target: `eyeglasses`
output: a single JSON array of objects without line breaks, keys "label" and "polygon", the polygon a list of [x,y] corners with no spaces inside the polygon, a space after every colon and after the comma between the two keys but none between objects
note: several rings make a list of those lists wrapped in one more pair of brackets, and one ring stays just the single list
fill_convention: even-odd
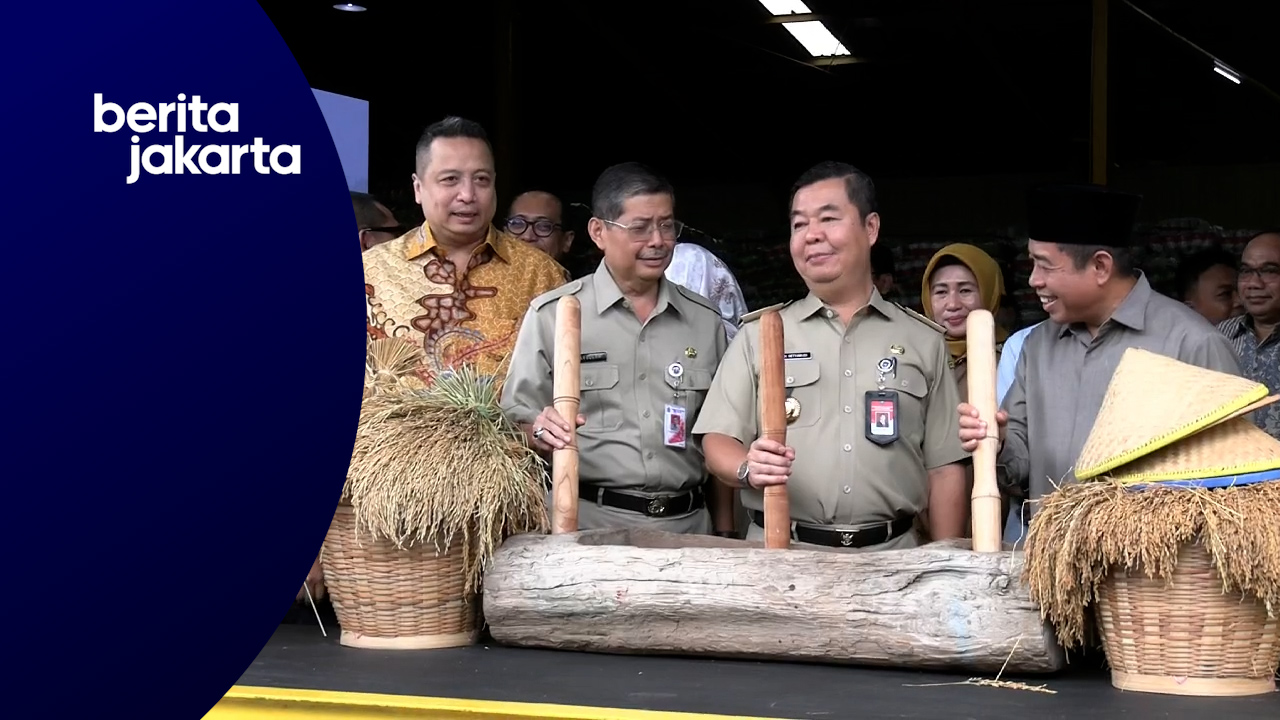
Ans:
[{"label": "eyeglasses", "polygon": [[1260,281],[1269,282],[1273,282],[1280,278],[1280,265],[1269,263],[1256,268],[1245,266],[1241,266],[1238,270],[1238,281],[1242,281],[1252,276],[1256,275]]},{"label": "eyeglasses", "polygon": [[514,235],[519,235],[523,233],[531,226],[535,236],[542,238],[548,237],[557,230],[562,228],[562,225],[544,219],[531,222],[522,217],[516,216],[507,220],[505,227],[508,231]]},{"label": "eyeglasses", "polygon": [[[640,241],[646,241],[653,236],[655,228],[654,221],[625,225],[613,221],[601,219],[605,223],[616,226],[625,230],[630,234],[633,240]],[[683,222],[673,219],[657,223],[657,229],[664,239],[674,240],[679,238],[685,226]]]}]

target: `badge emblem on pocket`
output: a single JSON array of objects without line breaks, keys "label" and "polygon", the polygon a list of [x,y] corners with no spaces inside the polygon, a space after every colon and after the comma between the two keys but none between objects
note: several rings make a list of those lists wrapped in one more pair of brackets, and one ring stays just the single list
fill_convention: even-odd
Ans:
[{"label": "badge emblem on pocket", "polygon": [[784,404],[785,410],[785,417],[788,424],[794,423],[800,417],[801,409],[801,403],[794,397],[787,397]]}]

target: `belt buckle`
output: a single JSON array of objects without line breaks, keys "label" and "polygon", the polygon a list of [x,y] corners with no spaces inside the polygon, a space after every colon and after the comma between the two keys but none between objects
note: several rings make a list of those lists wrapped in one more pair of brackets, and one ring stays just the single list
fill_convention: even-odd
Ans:
[{"label": "belt buckle", "polygon": [[647,506],[648,515],[655,516],[665,514],[667,507],[667,499],[664,497],[657,497],[650,500]]},{"label": "belt buckle", "polygon": [[848,547],[852,546],[855,538],[855,533],[851,532],[842,532],[840,535],[840,545],[844,547]]}]

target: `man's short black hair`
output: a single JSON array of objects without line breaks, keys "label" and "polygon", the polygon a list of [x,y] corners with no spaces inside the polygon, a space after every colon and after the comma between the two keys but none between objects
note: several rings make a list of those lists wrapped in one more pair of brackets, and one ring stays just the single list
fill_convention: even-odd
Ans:
[{"label": "man's short black hair", "polygon": [[790,202],[794,202],[796,194],[803,188],[825,180],[836,179],[844,180],[847,195],[849,200],[858,210],[863,222],[873,213],[878,212],[875,184],[868,174],[847,163],[832,161],[826,161],[818,164],[803,173],[792,187],[790,198]]},{"label": "man's short black hair", "polygon": [[671,196],[674,202],[674,188],[667,179],[650,168],[638,162],[627,162],[608,167],[598,178],[593,188],[592,197],[592,214],[602,220],[615,221],[622,215],[625,202],[629,199],[637,196],[665,194]]},{"label": "man's short black hair", "polygon": [[537,186],[524,189],[511,196],[511,200],[507,204],[508,209],[514,204],[517,199],[529,194],[541,194],[546,195],[554,199],[559,206],[560,212],[563,217],[567,213],[568,209],[561,193],[544,188],[546,187]]},{"label": "man's short black hair", "polygon": [[1177,294],[1177,299],[1186,300],[1204,273],[1213,267],[1221,265],[1235,270],[1239,264],[1234,255],[1219,247],[1211,247],[1195,252],[1184,257],[1178,265],[1175,275],[1174,290]]},{"label": "man's short black hair", "polygon": [[443,138],[468,138],[483,141],[492,155],[492,146],[484,128],[477,122],[457,116],[449,116],[427,127],[419,139],[416,148],[416,167],[420,170],[428,164],[431,146],[436,139]]}]

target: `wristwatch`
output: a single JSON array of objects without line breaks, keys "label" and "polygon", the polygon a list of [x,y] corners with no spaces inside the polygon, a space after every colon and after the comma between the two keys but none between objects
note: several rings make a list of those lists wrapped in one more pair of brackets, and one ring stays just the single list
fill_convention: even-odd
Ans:
[{"label": "wristwatch", "polygon": [[749,460],[744,460],[737,471],[737,479],[740,487],[746,489],[752,487],[749,481]]}]

